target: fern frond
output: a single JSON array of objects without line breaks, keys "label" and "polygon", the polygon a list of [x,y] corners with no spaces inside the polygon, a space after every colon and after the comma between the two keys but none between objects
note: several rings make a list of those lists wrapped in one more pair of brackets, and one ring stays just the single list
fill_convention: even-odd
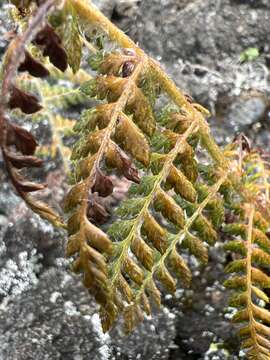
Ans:
[{"label": "fern frond", "polygon": [[[86,139],[84,147],[79,149],[75,157],[76,161],[80,159],[82,154],[94,159],[87,171],[82,182],[76,185],[67,197],[66,207],[69,211],[73,204],[78,205],[69,221],[68,228],[71,235],[70,241],[77,241],[77,250],[79,254],[78,260],[84,273],[85,280],[84,281],[86,285],[106,311],[107,316],[111,319],[110,322],[114,319],[117,313],[117,304],[116,294],[113,294],[110,288],[111,285],[102,266],[105,260],[104,256],[97,253],[96,256],[89,257],[89,253],[93,251],[93,244],[92,239],[96,239],[102,244],[106,245],[106,252],[112,251],[112,244],[107,235],[90,223],[87,217],[88,212],[89,196],[93,192],[98,192],[100,196],[108,196],[112,191],[111,182],[109,178],[104,175],[100,169],[102,159],[106,156],[108,150],[113,152],[113,157],[108,153],[108,159],[114,162],[117,149],[110,139],[115,129],[118,118],[121,113],[127,105],[130,97],[136,90],[135,84],[143,65],[143,60],[139,60],[133,73],[127,81],[122,89],[114,99],[115,103],[110,113],[111,117],[100,138],[99,130],[92,134],[96,139],[95,149],[91,148],[92,144]],[[93,85],[89,84],[83,88],[85,93],[89,94],[89,85],[92,93]],[[102,79],[99,77],[99,84],[102,85]],[[108,79],[104,77],[104,82],[107,83]],[[101,256],[102,265],[98,260]],[[128,166],[126,162],[122,167]],[[103,249],[99,245],[99,251]],[[106,96],[102,92],[102,97]],[[89,154],[91,150],[95,152]],[[74,227],[74,221],[77,225]]]},{"label": "fern frond", "polygon": [[[179,113],[175,109],[166,112],[167,122],[163,122],[163,128],[157,125],[153,110],[147,97],[139,86],[149,80],[142,80],[148,66],[146,60],[135,55],[127,55],[125,51],[105,55],[97,53],[90,61],[95,70],[102,74],[82,85],[80,90],[87,95],[107,102],[83,112],[81,120],[73,129],[78,132],[80,139],[73,149],[72,158],[75,163],[74,185],[66,199],[66,211],[73,211],[70,221],[73,230],[74,221],[81,224],[76,227],[75,241],[72,229],[70,240],[72,244],[78,240],[76,264],[81,257],[83,244],[91,245],[91,233],[87,238],[82,228],[87,221],[88,204],[94,191],[104,198],[112,193],[113,186],[109,176],[104,174],[111,169],[115,169],[127,178],[138,184],[130,187],[127,200],[123,201],[115,212],[116,220],[108,229],[104,228],[104,239],[111,243],[111,253],[102,255],[107,264],[107,269],[102,281],[94,277],[87,283],[90,292],[94,293],[101,306],[101,317],[104,331],[109,330],[121,312],[125,319],[126,330],[130,331],[143,317],[143,313],[150,314],[153,301],[160,304],[161,293],[157,286],[161,285],[171,292],[176,290],[177,278],[186,286],[190,284],[191,272],[180,252],[180,248],[187,249],[203,263],[207,262],[208,254],[204,241],[213,244],[217,237],[216,228],[222,223],[224,214],[221,210],[222,197],[218,195],[219,189],[229,175],[226,171],[219,170],[219,179],[210,185],[199,180],[199,171],[195,155],[196,146],[201,138],[200,126],[197,121],[196,115],[188,117],[184,109],[179,121],[189,122],[182,132],[165,126],[168,121]],[[88,268],[81,267],[84,277],[88,277],[95,260],[89,259]],[[132,160],[140,163],[140,171],[135,168],[131,171]],[[127,76],[126,62],[134,64]],[[156,139],[163,137],[166,141],[157,145]]]},{"label": "fern frond", "polygon": [[[36,149],[37,144],[32,134],[23,128],[16,125],[11,122],[7,114],[9,109],[17,109],[26,114],[34,114],[42,109],[38,98],[34,95],[24,91],[16,85],[16,71],[22,71],[27,72],[35,77],[42,78],[48,75],[48,71],[40,61],[32,56],[26,49],[26,45],[34,39],[38,42],[42,32],[43,38],[47,37],[47,41],[54,39],[51,43],[49,53],[47,54],[53,63],[55,59],[55,53],[58,52],[57,66],[65,67],[65,53],[61,46],[61,39],[55,34],[53,29],[47,26],[41,30],[39,28],[40,24],[43,24],[48,12],[53,8],[54,4],[53,0],[47,0],[33,13],[32,17],[27,17],[27,21],[22,24],[23,34],[18,35],[11,43],[7,49],[4,67],[3,66],[2,88],[0,106],[0,145],[6,167],[12,183],[18,193],[25,201],[29,207],[43,218],[48,220],[56,226],[64,226],[59,215],[46,204],[32,197],[30,193],[44,189],[45,185],[31,182],[26,180],[20,170],[24,168],[38,167],[42,165],[42,161],[33,155]],[[44,46],[43,52],[47,51],[49,46]]]},{"label": "fern frond", "polygon": [[67,53],[67,59],[68,63],[72,70],[74,74],[79,70],[82,58],[82,49],[83,45],[80,34],[78,21],[77,17],[77,13],[73,7],[72,3],[67,1],[64,5],[61,16],[62,23],[59,29],[58,27],[58,32],[61,36],[63,42],[63,46]]},{"label": "fern frond", "polygon": [[[90,59],[90,65],[100,74],[81,86],[79,91],[104,103],[83,113],[80,123],[75,126],[80,138],[72,153],[72,159],[75,163],[74,185],[66,199],[66,211],[73,211],[68,226],[72,235],[69,241],[76,245],[75,264],[81,264],[83,243],[91,247],[91,236],[95,238],[93,226],[87,237],[83,229],[88,222],[88,207],[94,191],[103,197],[109,196],[114,188],[108,173],[115,170],[130,180],[140,184],[131,186],[127,200],[121,204],[115,214],[114,225],[102,228],[104,238],[111,244],[109,252],[98,250],[108,266],[102,277],[90,276],[91,268],[101,270],[91,257],[87,265],[76,266],[84,275],[84,279],[88,279],[87,286],[101,305],[101,316],[104,332],[109,329],[121,313],[124,317],[127,331],[131,331],[138,322],[143,319],[143,313],[150,314],[152,301],[160,306],[161,298],[160,285],[174,293],[178,277],[186,287],[190,282],[191,273],[179,250],[186,248],[205,264],[207,260],[207,248],[203,242],[213,243],[216,239],[216,228],[222,223],[224,216],[221,205],[223,197],[217,194],[229,176],[226,160],[210,135],[208,127],[199,112],[206,113],[202,107],[189,105],[188,101],[174,88],[172,84],[145,54],[131,43],[132,50],[126,49],[110,53],[98,52]],[[215,180],[211,183],[201,177],[195,153],[199,141],[206,151],[208,158],[217,165],[215,171]],[[157,124],[154,114],[153,106],[161,88],[175,101],[176,105],[163,114],[163,118]],[[85,17],[80,11],[81,2],[72,1],[80,16]],[[136,81],[131,81],[140,64],[142,65],[136,76]],[[124,90],[131,88],[128,97]],[[134,168],[138,161],[141,170]],[[83,7],[88,15],[91,9]],[[176,193],[180,199],[177,203]],[[125,100],[122,104],[123,93]]]},{"label": "fern frond", "polygon": [[62,80],[67,81],[74,85],[80,85],[90,80],[91,80],[92,77],[88,72],[81,68],[74,74],[72,70],[73,69],[68,68],[64,73],[62,72],[51,64],[48,64],[47,67],[49,69],[50,73],[50,77],[55,81],[57,81]]},{"label": "fern frond", "polygon": [[40,90],[45,103],[48,107],[51,106],[55,107],[59,109],[63,108],[67,108],[72,105],[72,106],[84,103],[87,100],[83,93],[81,93],[79,89],[75,89],[71,90],[64,86],[56,85],[50,85],[43,81],[40,86]]},{"label": "fern frond", "polygon": [[224,269],[229,273],[235,273],[225,282],[225,286],[237,292],[230,300],[230,305],[239,309],[232,320],[243,325],[239,332],[242,339],[242,348],[246,350],[247,358],[252,359],[270,359],[270,330],[269,326],[270,314],[265,305],[270,301],[265,290],[270,286],[269,266],[270,260],[269,219],[269,199],[268,195],[269,187],[269,168],[263,154],[253,150],[245,137],[241,134],[234,144],[227,147],[228,154],[234,159],[237,172],[240,176],[241,182],[238,187],[245,196],[245,200],[239,202],[239,196],[235,194],[238,204],[231,203],[229,207],[232,211],[234,221],[224,227],[224,232],[234,238],[225,244],[225,249],[237,254],[235,259]]},{"label": "fern frond", "polygon": [[226,271],[229,273],[240,273],[241,275],[233,275],[230,279],[225,282],[225,286],[235,289],[239,292],[230,300],[230,305],[239,308],[233,319],[236,322],[244,323],[243,328],[238,332],[243,339],[242,347],[247,350],[247,355],[249,359],[270,359],[270,343],[269,339],[270,333],[270,329],[265,324],[270,324],[270,313],[264,308],[263,304],[268,303],[269,299],[264,289],[270,287],[270,278],[266,272],[269,266],[270,254],[269,256],[270,244],[268,237],[262,232],[254,227],[255,209],[254,205],[247,204],[245,209],[248,222],[246,225],[231,225],[227,228],[228,234],[241,236],[242,240],[234,240],[235,246],[232,242],[227,245],[227,248],[235,250],[246,257],[236,260],[227,266]]}]

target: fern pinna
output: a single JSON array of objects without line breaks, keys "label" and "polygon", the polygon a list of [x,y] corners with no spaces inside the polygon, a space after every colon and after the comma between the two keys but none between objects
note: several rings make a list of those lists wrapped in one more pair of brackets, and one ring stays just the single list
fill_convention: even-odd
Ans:
[{"label": "fern pinna", "polygon": [[247,350],[247,354],[250,359],[259,359],[264,360],[270,358],[270,347],[269,334],[270,314],[264,305],[269,303],[267,290],[270,286],[269,268],[270,260],[269,215],[269,165],[264,156],[242,145],[243,139],[241,139],[241,149],[237,153],[238,165],[237,163],[238,171],[243,171],[242,181],[242,185],[245,190],[252,189],[252,193],[257,195],[256,200],[249,202],[244,201],[236,204],[232,201],[232,219],[231,223],[225,225],[223,229],[227,237],[232,238],[225,245],[225,249],[236,254],[235,258],[226,268],[226,273],[233,273],[225,283],[226,288],[232,289],[236,292],[230,301],[230,305],[238,309],[232,320],[237,323],[244,323],[239,330],[239,335],[243,339],[242,347]]},{"label": "fern pinna", "polygon": [[[7,52],[3,71],[0,125],[2,131],[0,141],[2,152],[14,186],[32,209],[57,226],[67,227],[68,233],[67,255],[73,259],[73,270],[80,274],[86,287],[100,305],[100,313],[104,331],[108,331],[122,314],[124,319],[126,331],[130,332],[144,318],[144,314],[151,314],[153,306],[160,306],[162,289],[175,293],[178,280],[182,286],[189,286],[192,275],[187,262],[187,251],[204,264],[208,261],[208,246],[213,245],[218,238],[221,225],[223,231],[241,237],[225,244],[228,250],[242,253],[243,259],[237,259],[228,267],[228,271],[243,273],[227,281],[227,287],[239,288],[242,293],[233,298],[234,304],[243,308],[235,318],[249,323],[240,333],[246,339],[243,344],[250,358],[257,358],[255,352],[268,359],[268,311],[254,302],[253,295],[266,302],[267,297],[263,289],[268,286],[268,276],[253,265],[257,263],[264,268],[268,263],[268,245],[267,230],[270,217],[268,207],[268,172],[266,164],[256,151],[251,153],[241,137],[241,150],[229,147],[222,151],[211,136],[205,117],[208,111],[181,92],[158,65],[94,7],[79,0],[68,0],[61,2],[48,1],[44,3],[29,0],[27,4],[23,1],[15,1],[21,33],[13,40]],[[16,168],[41,166],[40,160],[33,156],[37,144],[30,133],[9,121],[16,107],[26,114],[38,112],[34,117],[47,115],[56,128],[67,123],[53,108],[61,109],[71,103],[81,104],[82,109],[80,121],[76,122],[72,133],[77,140],[71,155],[70,190],[65,199],[65,220],[46,205],[29,196],[29,193],[43,188],[43,186],[25,183]],[[128,184],[129,189],[126,198],[109,209],[118,179]],[[68,80],[71,88],[67,90],[54,82],[55,78]],[[56,132],[56,140],[64,154],[68,153]],[[33,94],[38,92],[41,102]],[[27,82],[22,75],[27,71]],[[230,218],[237,224],[228,224]],[[10,55],[14,49],[16,57]],[[50,75],[49,81],[43,79]]]}]

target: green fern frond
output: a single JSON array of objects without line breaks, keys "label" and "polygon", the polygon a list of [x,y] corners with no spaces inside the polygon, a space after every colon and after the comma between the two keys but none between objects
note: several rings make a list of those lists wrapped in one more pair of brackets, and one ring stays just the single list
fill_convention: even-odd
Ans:
[{"label": "green fern frond", "polygon": [[40,89],[44,101],[48,107],[55,107],[59,109],[63,109],[80,104],[85,103],[86,99],[83,93],[81,93],[79,89],[75,89],[71,90],[65,86],[57,85],[50,85],[46,82],[42,82]]},{"label": "green fern frond", "polygon": [[[94,69],[103,74],[81,86],[81,91],[87,95],[107,102],[83,112],[80,123],[75,126],[80,138],[74,149],[72,158],[75,162],[77,182],[67,197],[67,211],[74,209],[71,218],[80,218],[80,224],[76,230],[76,237],[79,241],[77,262],[80,257],[81,247],[90,240],[80,228],[86,226],[88,201],[92,192],[98,192],[100,196],[108,196],[112,190],[108,171],[114,168],[136,184],[131,185],[128,194],[128,199],[122,202],[115,211],[116,218],[108,230],[103,229],[104,238],[111,242],[112,253],[105,256],[108,266],[102,283],[92,276],[92,285],[88,287],[101,305],[101,317],[104,330],[108,330],[122,312],[126,321],[126,330],[130,331],[143,317],[143,313],[150,314],[152,299],[159,304],[161,295],[158,287],[161,283],[170,293],[176,290],[177,278],[185,287],[190,284],[191,272],[180,253],[178,247],[187,249],[203,263],[207,262],[207,248],[203,242],[213,243],[217,237],[216,228],[222,223],[224,215],[221,210],[222,196],[218,195],[220,187],[227,178],[228,174],[222,170],[220,178],[211,185],[198,179],[199,172],[196,159],[196,146],[200,137],[200,130],[196,118],[190,120],[183,131],[174,132],[175,128],[157,125],[151,104],[140,87],[148,81],[142,82],[147,67],[144,58],[128,55],[124,52],[96,54],[90,61]],[[127,77],[122,77],[127,62],[134,64]],[[167,118],[181,114],[176,106],[173,113],[168,111]],[[134,167],[130,170],[132,161],[141,163],[140,170]],[[91,260],[87,268],[81,267],[86,276],[91,270]],[[182,110],[182,114],[177,121],[187,123]],[[162,145],[157,143],[163,136],[165,140]],[[193,142],[196,135],[197,141]]]},{"label": "green fern frond", "polygon": [[79,26],[76,12],[71,2],[66,1],[61,15],[62,19],[61,20],[62,24],[57,28],[59,33],[61,36],[65,50],[66,50],[67,54],[68,63],[72,70],[75,75],[80,68],[82,57],[82,51],[83,45],[82,40],[80,34]]},{"label": "green fern frond", "polygon": [[[270,313],[264,308],[263,304],[269,302],[268,296],[263,289],[270,288],[270,278],[266,273],[269,266],[270,255],[268,253],[270,249],[270,243],[267,236],[259,230],[254,227],[254,220],[255,210],[254,205],[247,204],[246,209],[247,225],[242,225],[234,224],[226,228],[227,232],[233,236],[241,236],[242,240],[235,240],[228,243],[227,248],[241,254],[244,258],[234,260],[227,266],[226,271],[229,273],[239,273],[242,275],[233,275],[224,283],[228,288],[235,289],[237,292],[230,301],[230,305],[239,309],[233,319],[236,322],[244,323],[243,328],[238,332],[243,339],[242,347],[247,350],[247,355],[249,359],[253,359],[256,353],[256,359],[268,359],[270,356],[270,343],[268,339],[270,334],[270,329],[264,323],[270,324]],[[257,239],[263,239],[262,241]]]},{"label": "green fern frond", "polygon": [[237,206],[230,205],[233,214],[234,222],[224,226],[223,230],[227,235],[234,238],[225,244],[225,249],[237,254],[235,259],[226,267],[225,272],[234,274],[225,282],[225,286],[236,291],[236,294],[230,299],[230,305],[237,308],[238,310],[233,319],[235,322],[243,324],[239,332],[242,339],[242,348],[246,350],[247,357],[250,359],[270,359],[270,343],[269,339],[270,331],[270,312],[264,307],[269,301],[268,296],[265,290],[270,287],[269,265],[270,263],[270,240],[268,236],[269,222],[268,210],[269,200],[268,194],[269,184],[269,180],[268,165],[258,153],[248,148],[237,152],[237,146],[243,147],[241,137],[239,143],[228,147],[236,162],[237,171],[243,174],[241,178],[242,183],[241,186],[243,193],[248,194],[250,202],[239,202],[239,197]]}]

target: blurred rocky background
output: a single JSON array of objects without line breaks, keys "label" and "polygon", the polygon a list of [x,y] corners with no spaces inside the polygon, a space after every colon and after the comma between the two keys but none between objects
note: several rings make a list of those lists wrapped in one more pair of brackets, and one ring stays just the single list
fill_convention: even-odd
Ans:
[{"label": "blurred rocky background", "polygon": [[[220,242],[211,250],[209,265],[202,269],[192,257],[190,261],[194,276],[193,287],[186,291],[178,290],[175,297],[166,296],[164,309],[142,324],[133,334],[125,338],[119,326],[108,335],[102,333],[97,314],[97,307],[77,279],[68,270],[69,264],[64,258],[65,235],[31,213],[13,192],[4,172],[2,160],[0,161],[0,360],[43,360],[47,359],[80,360],[152,360],[156,359],[169,360],[238,359],[244,356],[238,351],[238,340],[230,325],[231,309],[226,307],[227,300],[222,283],[224,279],[223,268],[226,259]],[[148,53],[161,62],[177,84],[196,100],[210,109],[212,114],[209,121],[216,140],[221,144],[228,143],[238,132],[244,132],[256,145],[269,149],[270,129],[269,100],[270,34],[269,30],[270,12],[270,1],[264,0],[92,0],[106,15],[129,35]],[[59,164],[51,162],[43,175],[51,190],[47,195],[52,201],[61,201],[63,194],[63,177]],[[49,124],[45,121],[32,125],[32,132],[42,136],[42,142],[49,142],[51,135]],[[0,12],[0,52],[4,51],[5,43],[2,37],[9,27],[5,9],[2,5]]]}]

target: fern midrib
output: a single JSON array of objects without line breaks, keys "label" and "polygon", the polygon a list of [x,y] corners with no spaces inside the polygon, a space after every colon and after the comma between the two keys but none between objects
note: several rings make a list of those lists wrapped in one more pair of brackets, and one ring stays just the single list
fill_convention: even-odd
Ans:
[{"label": "fern midrib", "polygon": [[247,306],[249,321],[250,330],[251,338],[253,342],[255,347],[259,350],[260,346],[257,341],[256,330],[254,324],[255,324],[255,320],[253,314],[252,288],[252,249],[253,241],[252,237],[253,229],[253,221],[254,217],[255,209],[254,205],[250,205],[250,207],[248,217],[247,240]]},{"label": "fern midrib", "polygon": [[81,40],[88,49],[89,50],[95,54],[98,53],[98,49],[85,38],[84,36],[80,35],[80,38]]},{"label": "fern midrib", "polygon": [[50,96],[45,96],[43,100],[45,104],[47,104],[54,101],[58,99],[61,99],[71,95],[73,95],[81,93],[79,87],[78,88],[65,92],[64,93]]},{"label": "fern midrib", "polygon": [[172,250],[174,250],[177,244],[182,242],[189,231],[193,223],[196,219],[202,212],[208,203],[218,192],[220,187],[227,178],[228,174],[229,173],[225,172],[216,183],[211,187],[208,195],[199,205],[196,210],[193,214],[188,220],[184,227],[179,233],[175,235],[175,239],[170,243],[164,254],[160,257],[159,261],[155,264],[144,280],[142,285],[140,287],[139,291],[138,291],[135,299],[135,303],[138,303],[142,294],[143,294],[148,283],[150,281],[153,279],[155,272],[165,261],[170,254]]},{"label": "fern midrib", "polygon": [[45,62],[45,64],[50,73],[50,77],[53,79],[58,80],[63,80],[72,82],[74,84],[80,85],[87,81],[92,79],[92,77],[88,72],[83,69],[78,70],[76,74],[74,74],[71,68],[69,68],[63,73],[52,64],[49,62]]},{"label": "fern midrib", "polygon": [[[54,105],[57,101],[58,111],[61,106],[60,100],[70,96],[71,95],[78,95],[85,96],[80,90],[79,85],[77,88],[70,90],[66,90],[66,87],[63,86],[51,85],[45,80],[44,85],[39,78],[31,78],[30,81],[28,77],[24,78],[23,75],[17,81],[17,85],[21,85],[29,91],[35,92],[35,88],[32,89],[32,85],[35,84],[36,88],[40,91],[43,105],[43,109],[50,105]],[[92,79],[93,77],[89,74],[87,81]],[[45,110],[40,110],[43,111]]]},{"label": "fern midrib", "polygon": [[189,127],[184,134],[180,135],[173,149],[166,155],[166,159],[164,165],[162,169],[158,175],[151,191],[147,196],[143,207],[138,214],[126,239],[122,240],[123,244],[122,248],[122,252],[116,261],[112,263],[113,274],[111,281],[113,287],[118,278],[121,272],[121,268],[123,263],[128,255],[128,251],[131,245],[133,239],[138,229],[142,222],[144,217],[156,195],[162,183],[167,177],[175,159],[181,148],[190,135],[194,132],[197,127],[195,120]]},{"label": "fern midrib", "polygon": [[118,117],[125,107],[128,101],[130,95],[132,91],[133,87],[136,83],[136,81],[142,70],[144,63],[144,59],[140,59],[135,68],[131,76],[129,77],[127,82],[121,95],[115,104],[114,110],[113,110],[110,122],[105,130],[103,140],[96,155],[96,158],[90,173],[88,177],[85,181],[85,195],[82,204],[83,213],[86,214],[87,210],[88,202],[88,192],[95,179],[97,169],[105,153],[110,141],[111,135],[116,125]]}]

